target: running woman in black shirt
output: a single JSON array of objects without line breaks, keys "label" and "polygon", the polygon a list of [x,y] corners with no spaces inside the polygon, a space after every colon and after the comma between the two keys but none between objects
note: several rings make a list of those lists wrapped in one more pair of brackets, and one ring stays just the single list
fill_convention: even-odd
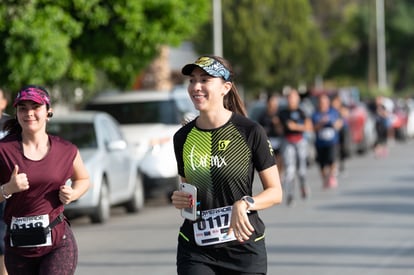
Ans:
[{"label": "running woman in black shirt", "polygon": [[288,105],[286,109],[281,110],[279,113],[279,118],[283,128],[284,135],[284,139],[282,147],[282,151],[284,167],[283,181],[283,185],[286,196],[286,203],[289,207],[293,205],[295,188],[296,176],[299,178],[300,188],[302,198],[307,198],[309,194],[309,187],[306,181],[307,165],[306,161],[307,155],[307,142],[305,135],[305,131],[312,131],[312,123],[310,119],[300,107],[300,95],[296,89],[290,89],[286,95]]},{"label": "running woman in black shirt", "polygon": [[[175,191],[172,196],[172,203],[178,209],[188,208],[194,204],[198,206],[199,216],[197,221],[184,220],[178,236],[177,263],[177,271],[179,275],[210,274],[267,274],[267,259],[264,234],[264,224],[256,212],[282,202],[282,190],[272,148],[262,127],[245,117],[245,109],[232,80],[233,76],[230,65],[226,60],[216,56],[202,56],[194,63],[183,66],[182,74],[190,76],[190,82],[188,86],[188,93],[195,107],[201,113],[198,117],[181,128],[174,136],[174,145],[178,168],[182,181],[197,186],[197,202],[187,192]],[[258,172],[263,186],[263,191],[253,196],[253,178],[255,168]]]}]

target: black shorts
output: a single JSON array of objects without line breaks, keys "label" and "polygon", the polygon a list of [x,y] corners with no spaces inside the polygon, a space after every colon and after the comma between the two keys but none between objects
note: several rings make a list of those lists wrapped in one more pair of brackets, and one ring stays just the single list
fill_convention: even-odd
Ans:
[{"label": "black shorts", "polygon": [[193,274],[213,275],[221,274],[226,275],[264,275],[267,271],[267,257],[264,238],[256,242],[250,242],[240,245],[225,246],[218,248],[212,248],[196,246],[185,240],[179,235],[177,254],[177,275],[195,275]]},{"label": "black shorts", "polygon": [[386,123],[386,121],[382,120],[378,120],[375,125],[377,134],[377,138],[375,144],[376,145],[382,144],[386,144],[388,139],[388,129]]},{"label": "black shorts", "polygon": [[329,165],[332,165],[335,161],[337,157],[337,154],[338,148],[336,145],[332,145],[332,146],[321,147],[317,147],[316,149],[317,153],[317,161],[320,167],[322,168]]}]

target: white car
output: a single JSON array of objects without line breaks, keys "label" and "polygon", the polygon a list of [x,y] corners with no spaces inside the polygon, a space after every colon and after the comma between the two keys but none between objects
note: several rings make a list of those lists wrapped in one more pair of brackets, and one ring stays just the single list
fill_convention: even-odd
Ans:
[{"label": "white car", "polygon": [[103,223],[109,219],[111,206],[122,205],[126,208],[127,212],[134,213],[142,209],[144,205],[144,192],[143,184],[139,175],[138,164],[133,155],[131,149],[123,135],[116,120],[106,113],[89,111],[74,111],[69,114],[53,117],[48,124],[48,132],[53,135],[59,136],[71,142],[77,146],[90,176],[91,187],[80,199],[65,206],[65,212],[69,217],[83,215],[88,215],[93,223]]},{"label": "white car", "polygon": [[405,102],[406,105],[405,106],[407,114],[407,137],[410,138],[414,138],[414,100],[412,99],[407,99]]},{"label": "white car", "polygon": [[[177,189],[179,181],[177,167],[173,145],[173,136],[177,130],[181,127],[185,115],[178,105],[178,99],[185,100],[183,97],[168,91],[131,91],[127,92],[110,94],[100,94],[86,105],[86,110],[97,110],[110,113],[120,123],[121,128],[127,139],[134,147],[134,154],[139,163],[139,169],[143,178],[145,194],[149,198],[170,195],[172,191]],[[188,96],[186,100],[190,100]]]}]

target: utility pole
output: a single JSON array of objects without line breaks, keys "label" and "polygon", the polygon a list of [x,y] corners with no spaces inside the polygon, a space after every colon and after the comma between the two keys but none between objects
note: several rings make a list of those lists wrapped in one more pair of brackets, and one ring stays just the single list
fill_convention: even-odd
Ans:
[{"label": "utility pole", "polygon": [[385,43],[384,10],[384,0],[376,0],[376,15],[377,37],[377,58],[378,80],[378,87],[381,92],[387,89],[387,84],[386,61],[386,47]]},{"label": "utility pole", "polygon": [[222,30],[222,15],[221,4],[221,0],[212,0],[213,2],[213,37],[214,51],[214,55],[221,56],[223,56],[223,51]]},{"label": "utility pole", "polygon": [[369,24],[368,47],[368,65],[367,78],[368,90],[372,90],[378,87],[377,74],[378,73],[377,66],[377,49],[376,18],[376,2],[371,0],[366,2],[367,6],[369,10]]}]

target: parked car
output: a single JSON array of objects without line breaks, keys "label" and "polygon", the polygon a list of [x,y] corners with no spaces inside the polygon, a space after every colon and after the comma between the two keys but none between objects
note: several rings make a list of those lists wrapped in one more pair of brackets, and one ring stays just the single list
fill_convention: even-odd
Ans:
[{"label": "parked car", "polygon": [[410,98],[405,101],[405,106],[407,114],[407,138],[414,138],[414,100]]},{"label": "parked car", "polygon": [[126,208],[127,212],[134,213],[142,209],[144,205],[144,195],[143,186],[138,169],[138,164],[132,154],[132,150],[123,135],[116,120],[109,115],[103,112],[81,111],[76,111],[64,116],[54,116],[48,124],[48,133],[59,136],[71,142],[77,146],[90,176],[91,186],[87,193],[78,200],[71,203],[65,206],[65,212],[69,217],[83,215],[88,215],[93,223],[103,223],[109,219],[111,206],[122,205]]},{"label": "parked car", "polygon": [[189,121],[195,118],[199,115],[199,111],[195,109],[194,105],[190,98],[187,90],[187,86],[183,85],[178,85],[173,88],[171,92],[174,99],[177,105],[177,107],[182,115],[184,122]]},{"label": "parked car", "polygon": [[350,129],[351,139],[351,151],[361,154],[365,154],[368,150],[372,148],[375,142],[376,137],[375,122],[374,118],[364,103],[356,103],[348,106],[349,110],[348,124]]},{"label": "parked car", "polygon": [[[167,195],[168,198],[172,191],[177,189],[178,185],[178,174],[172,139],[176,131],[181,127],[185,112],[180,110],[178,103],[178,96],[169,91],[132,91],[128,92],[112,94],[101,94],[86,105],[85,109],[90,110],[97,110],[110,113],[120,124],[121,128],[127,139],[133,145],[135,158],[139,161],[139,170],[143,178],[145,194],[148,198]],[[188,96],[186,100],[190,100]]]}]

